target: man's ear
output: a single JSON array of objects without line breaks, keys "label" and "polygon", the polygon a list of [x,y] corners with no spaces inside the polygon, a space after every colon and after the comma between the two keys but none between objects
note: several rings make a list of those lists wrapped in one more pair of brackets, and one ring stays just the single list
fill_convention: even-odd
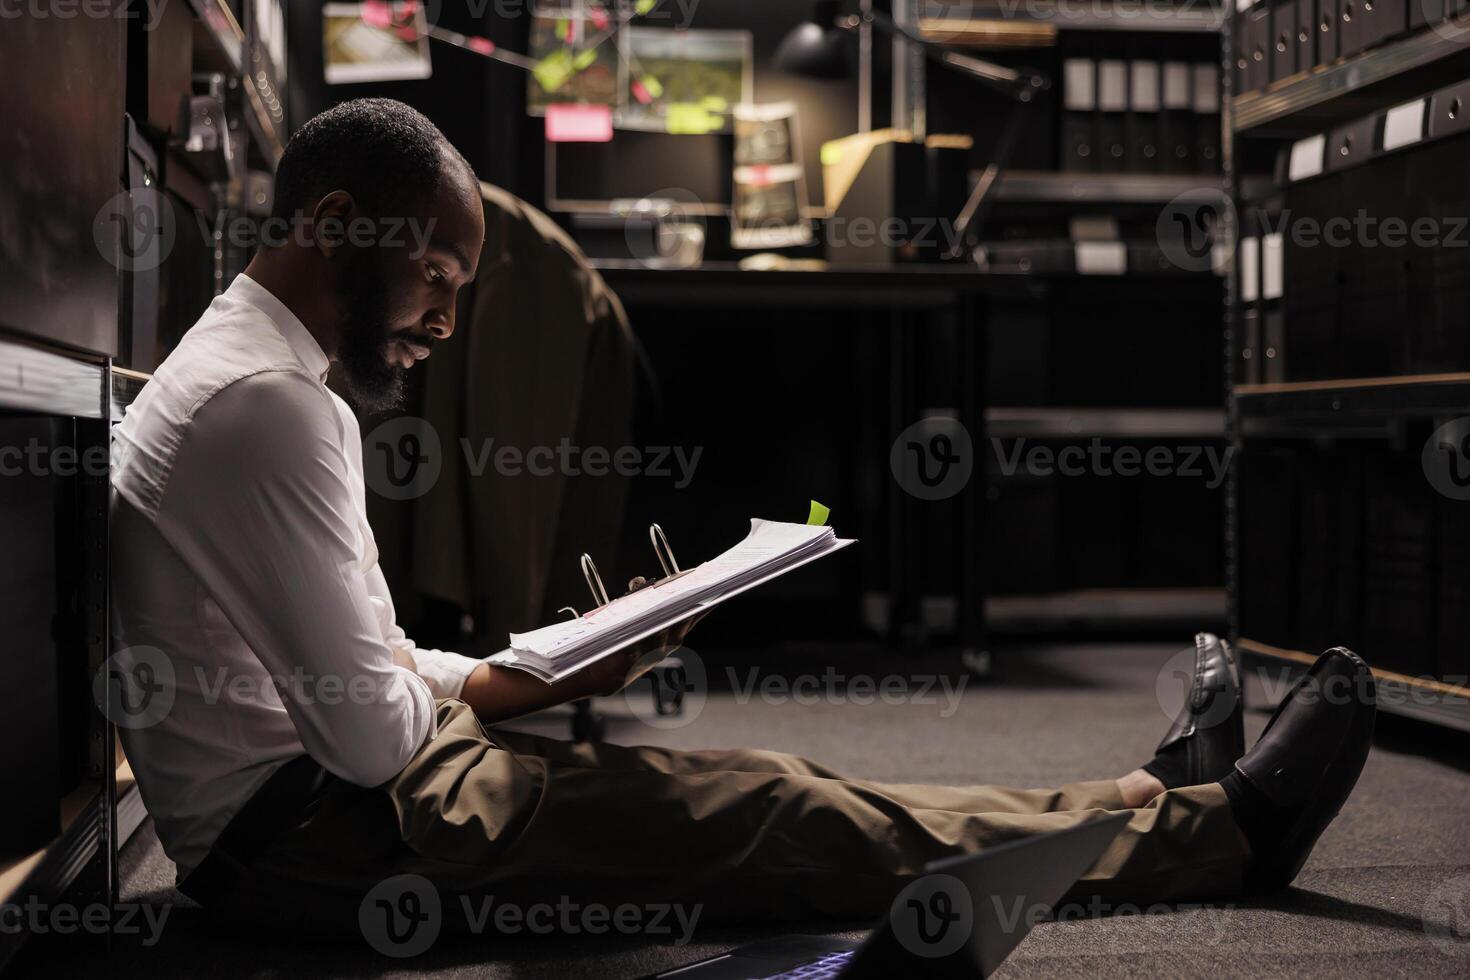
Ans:
[{"label": "man's ear", "polygon": [[349,192],[337,190],[324,195],[317,203],[312,215],[312,233],[310,239],[311,246],[329,260],[346,244],[348,226],[355,208],[355,201]]}]

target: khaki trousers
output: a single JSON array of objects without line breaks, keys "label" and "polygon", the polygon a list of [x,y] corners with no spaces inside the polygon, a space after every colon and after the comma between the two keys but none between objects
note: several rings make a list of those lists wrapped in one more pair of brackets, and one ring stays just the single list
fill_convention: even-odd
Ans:
[{"label": "khaki trousers", "polygon": [[[1077,783],[1050,790],[884,784],[849,778],[794,755],[754,750],[680,751],[568,742],[513,733],[487,733],[462,701],[443,701],[438,708],[439,733],[395,779],[371,791],[348,786],[328,795],[303,824],[268,846],[253,863],[252,882],[235,889],[218,913],[274,931],[356,926],[358,905],[371,888],[393,875],[420,874],[445,895],[491,894],[504,903],[681,903],[702,906],[702,921],[738,919],[873,919],[933,860],[1075,825],[1124,808],[1113,780]],[[1067,900],[1144,904],[1238,893],[1245,854],[1224,791],[1214,784],[1170,791],[1139,809]]]}]

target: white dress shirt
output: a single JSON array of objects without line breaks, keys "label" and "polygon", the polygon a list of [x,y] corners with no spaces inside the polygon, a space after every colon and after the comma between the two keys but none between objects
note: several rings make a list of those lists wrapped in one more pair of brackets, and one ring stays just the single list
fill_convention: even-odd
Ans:
[{"label": "white dress shirt", "polygon": [[[323,384],[329,360],[299,320],[266,289],[243,274],[214,302],[147,383],[114,432],[111,564],[114,670],[159,685],[163,699],[120,721],[124,745],[165,850],[184,876],[197,865],[229,820],[279,766],[305,753],[338,777],[368,787],[392,778],[435,731],[435,698],[458,697],[465,679],[481,661],[451,653],[418,649],[398,625],[367,520],[359,427],[349,407]],[[393,648],[412,655],[418,674],[394,664]]]}]

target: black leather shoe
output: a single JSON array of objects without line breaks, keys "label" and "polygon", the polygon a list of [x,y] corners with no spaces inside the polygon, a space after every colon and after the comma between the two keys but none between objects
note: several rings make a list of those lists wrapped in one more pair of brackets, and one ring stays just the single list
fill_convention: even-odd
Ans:
[{"label": "black leather shoe", "polygon": [[1156,751],[1156,756],[1180,742],[1188,772],[1187,785],[1200,785],[1218,781],[1230,772],[1233,765],[1244,753],[1243,707],[1237,666],[1230,645],[1213,634],[1202,632],[1195,636],[1194,676],[1186,703]]},{"label": "black leather shoe", "polygon": [[1275,890],[1289,885],[1306,860],[1323,830],[1337,815],[1359,777],[1371,745],[1376,709],[1376,686],[1368,665],[1352,651],[1339,647],[1324,652],[1280,703],[1257,744],[1234,766],[1239,773],[1274,804],[1295,814],[1265,849],[1256,848],[1246,884],[1255,891]]}]

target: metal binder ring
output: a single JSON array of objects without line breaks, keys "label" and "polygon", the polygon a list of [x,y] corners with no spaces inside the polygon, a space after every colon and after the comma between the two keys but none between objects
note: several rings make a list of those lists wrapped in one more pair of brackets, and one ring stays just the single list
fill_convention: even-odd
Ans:
[{"label": "metal binder ring", "polygon": [[680,572],[681,570],[674,556],[663,531],[657,523],[652,523],[649,529],[650,540],[665,576],[669,576]]},{"label": "metal binder ring", "polygon": [[584,553],[581,557],[581,567],[590,590],[596,603],[600,606],[607,605],[610,601],[594,562],[589,554]]}]

